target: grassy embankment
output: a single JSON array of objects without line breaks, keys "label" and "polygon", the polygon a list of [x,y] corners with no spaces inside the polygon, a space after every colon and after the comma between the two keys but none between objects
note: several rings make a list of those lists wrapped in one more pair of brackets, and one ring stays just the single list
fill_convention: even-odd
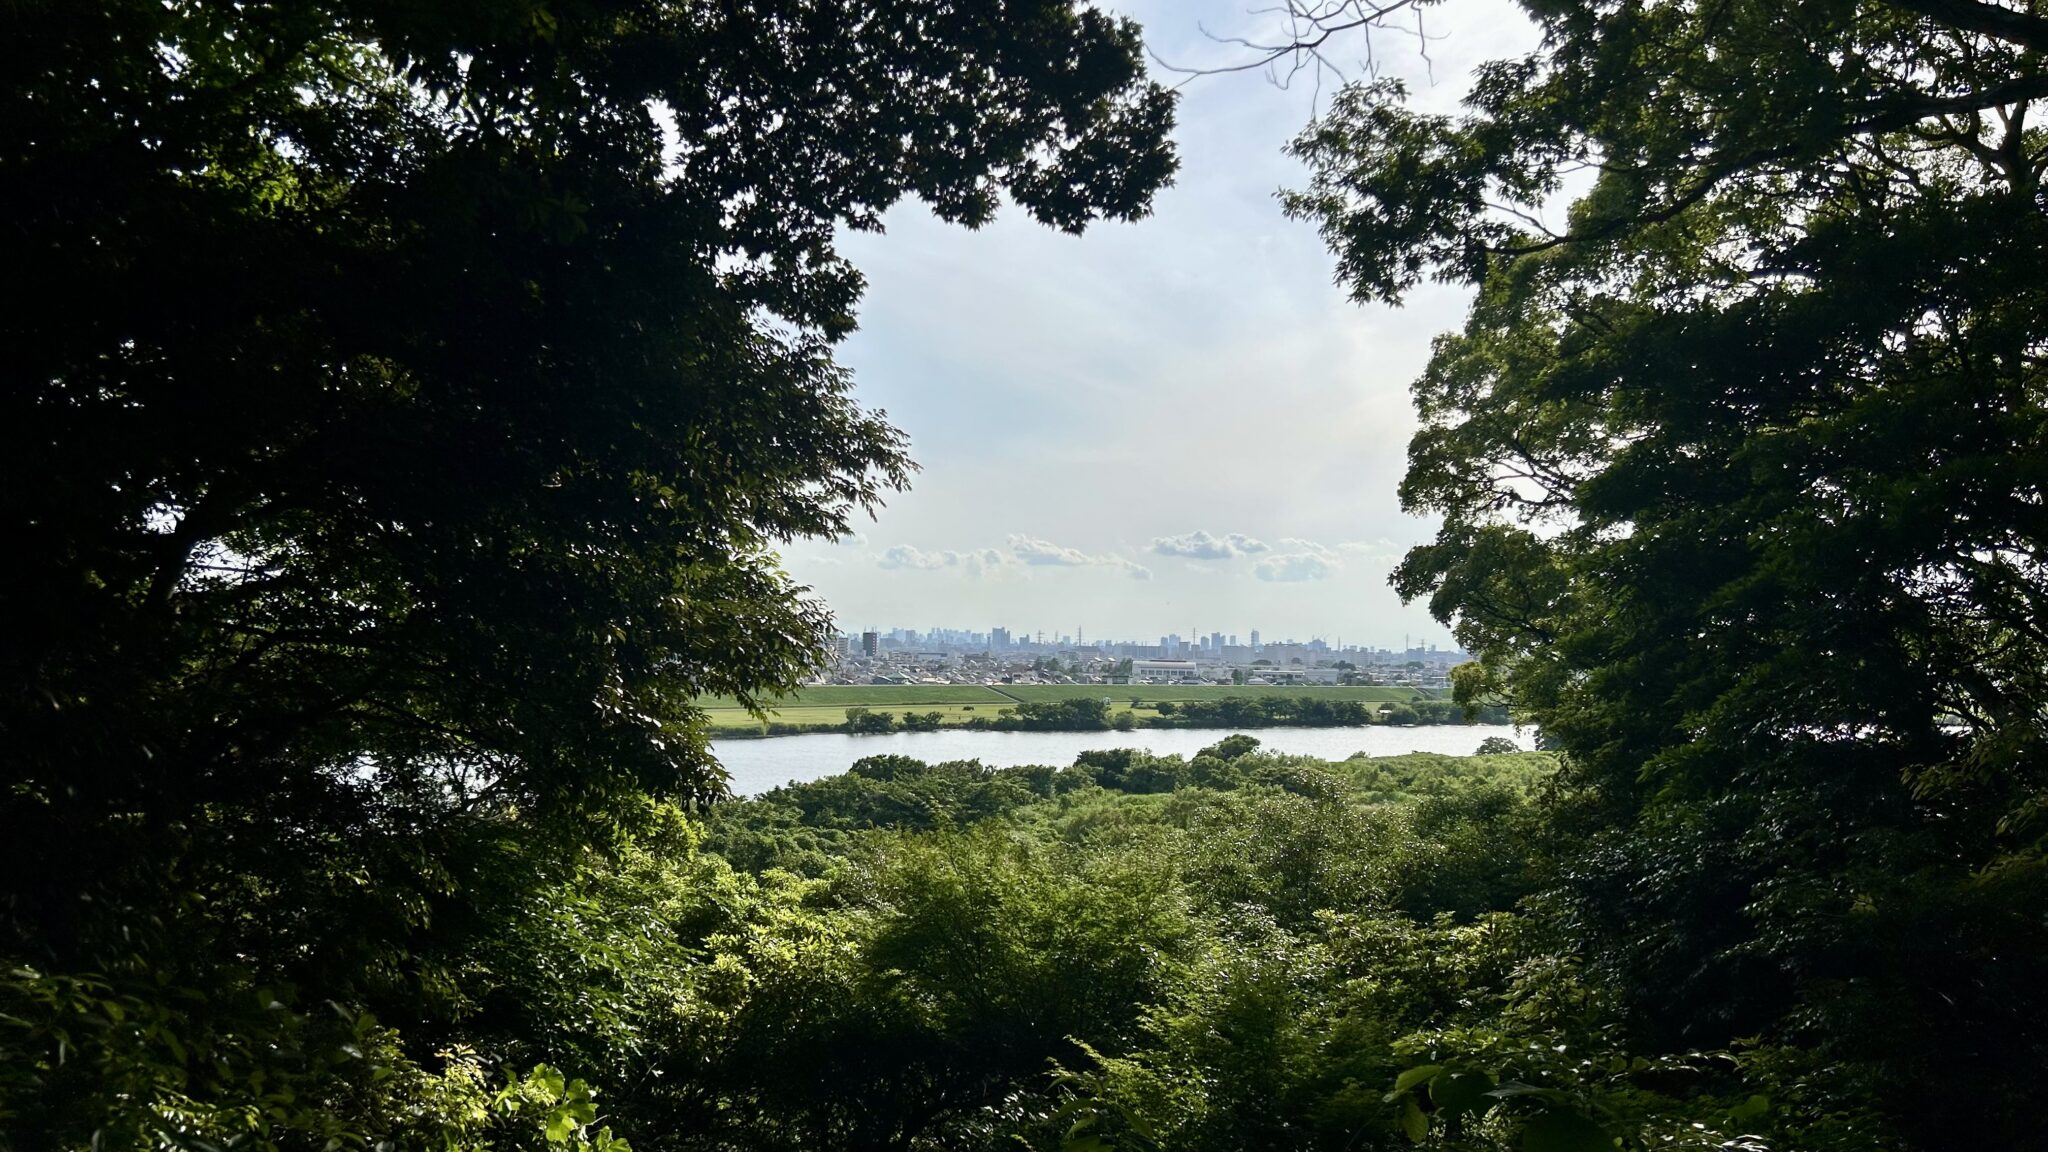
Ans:
[{"label": "grassy embankment", "polygon": [[[959,726],[978,716],[990,718],[1020,703],[1106,697],[1112,701],[1111,719],[1120,713],[1133,713],[1140,724],[1158,716],[1158,703],[1268,696],[1355,700],[1370,703],[1403,702],[1427,695],[1410,688],[1390,686],[1346,686],[1014,685],[846,686],[812,686],[772,708],[770,715],[775,731],[816,730],[843,725],[847,708],[860,707],[899,714],[940,712],[944,726]],[[759,734],[769,729],[730,698],[710,698],[700,703],[717,735]]]}]

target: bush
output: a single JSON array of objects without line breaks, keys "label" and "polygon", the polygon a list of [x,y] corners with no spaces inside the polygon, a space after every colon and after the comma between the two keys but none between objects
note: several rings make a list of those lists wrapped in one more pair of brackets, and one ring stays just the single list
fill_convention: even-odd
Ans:
[{"label": "bush", "polygon": [[1003,730],[1042,731],[1097,731],[1110,729],[1109,704],[1104,699],[1076,698],[1065,700],[1021,703],[998,718],[995,726]]},{"label": "bush", "polygon": [[1072,771],[1091,779],[1103,788],[1130,793],[1158,793],[1174,791],[1185,773],[1185,767],[1178,757],[1161,757],[1136,749],[1113,749],[1081,752],[1076,758]]},{"label": "bush", "polygon": [[897,723],[893,713],[887,712],[875,712],[863,707],[846,709],[846,730],[852,734],[887,734],[897,730]]},{"label": "bush", "polygon": [[1239,733],[1228,737],[1200,751],[1197,756],[1207,756],[1224,761],[1233,761],[1258,749],[1260,743],[1257,738]]}]

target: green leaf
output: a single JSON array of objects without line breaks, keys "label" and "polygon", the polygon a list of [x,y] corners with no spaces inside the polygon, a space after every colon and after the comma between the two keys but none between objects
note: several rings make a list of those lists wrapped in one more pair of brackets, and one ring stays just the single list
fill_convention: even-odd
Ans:
[{"label": "green leaf", "polygon": [[1400,1122],[1401,1129],[1412,1142],[1420,1143],[1426,1136],[1428,1131],[1428,1120],[1413,1096],[1404,1097]]},{"label": "green leaf", "polygon": [[1612,1152],[1615,1141],[1600,1125],[1580,1114],[1560,1109],[1552,1109],[1536,1115],[1524,1127],[1521,1140],[1522,1152]]},{"label": "green leaf", "polygon": [[1393,1092],[1399,1093],[1407,1091],[1434,1078],[1444,1070],[1439,1065],[1425,1065],[1408,1069],[1400,1074],[1395,1081]]},{"label": "green leaf", "polygon": [[1434,1079],[1429,1084],[1430,1099],[1438,1111],[1448,1116],[1470,1112],[1482,1114],[1493,1107],[1496,1100],[1488,1094],[1496,1087],[1492,1077],[1484,1072],[1447,1073]]},{"label": "green leaf", "polygon": [[1740,1121],[1750,1120],[1768,1113],[1771,1106],[1770,1097],[1765,1095],[1753,1095],[1744,1102],[1731,1108],[1728,1113],[1731,1118]]}]

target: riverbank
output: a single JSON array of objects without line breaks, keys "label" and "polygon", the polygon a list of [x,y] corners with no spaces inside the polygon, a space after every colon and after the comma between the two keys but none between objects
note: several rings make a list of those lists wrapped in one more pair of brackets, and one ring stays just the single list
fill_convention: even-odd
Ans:
[{"label": "riverbank", "polygon": [[[789,713],[779,709],[766,721],[749,716],[746,725],[730,723],[730,715],[707,711],[720,738],[774,737],[821,733],[880,735],[899,731],[930,732],[948,728],[1003,732],[1128,732],[1141,729],[1286,728],[1499,724],[1509,720],[1505,708],[1493,703],[1470,713],[1454,701],[1424,697],[1411,691],[1368,687],[1328,690],[1320,693],[1247,690],[1222,687],[1192,689],[1179,699],[1131,696],[1127,702],[1103,693],[1101,686],[1077,686],[1037,699],[1008,698],[1006,707],[946,700],[936,707],[911,705],[901,712],[871,705],[844,706],[836,717],[794,722],[779,718]],[[804,711],[831,714],[828,706],[813,706]],[[876,704],[896,697],[877,693]]]},{"label": "riverbank", "polygon": [[[1216,685],[996,684],[988,685],[832,685],[804,687],[790,697],[766,703],[764,716],[756,716],[731,698],[711,697],[697,702],[716,737],[777,736],[817,733],[943,728],[1050,728],[1212,726],[1278,726],[1274,716],[1357,707],[1361,714],[1343,722],[1359,724],[1380,718],[1382,708],[1400,709],[1439,698],[1435,694],[1400,685]],[[1061,723],[1052,714],[1079,702],[1098,702],[1106,708],[1100,719]],[[853,728],[853,712],[864,713],[866,728]],[[1019,710],[1041,712],[1027,725]],[[1328,716],[1310,723],[1331,723]]]},{"label": "riverbank", "polygon": [[[957,729],[864,736],[835,733],[802,735],[776,740],[714,739],[711,750],[729,774],[729,784],[735,795],[755,795],[785,783],[809,781],[844,772],[859,758],[885,754],[906,755],[931,763],[975,759],[988,766],[1069,765],[1080,752],[1132,747],[1158,755],[1189,756],[1245,728],[1175,728],[1088,732],[998,732]],[[1522,749],[1534,748],[1534,732],[1505,725],[1472,724],[1407,727],[1376,725],[1359,728],[1278,728],[1250,730],[1267,752],[1341,761],[1356,755],[1385,756],[1419,752],[1468,756],[1489,738],[1507,739]]]}]

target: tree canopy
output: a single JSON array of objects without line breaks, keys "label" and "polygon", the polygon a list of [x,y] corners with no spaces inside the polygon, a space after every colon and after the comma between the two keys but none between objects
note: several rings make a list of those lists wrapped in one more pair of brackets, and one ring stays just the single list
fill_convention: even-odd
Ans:
[{"label": "tree canopy", "polygon": [[1464,330],[1441,338],[1414,395],[1422,418],[1401,495],[1443,525],[1395,574],[1403,594],[1426,598],[1480,661],[1459,683],[1467,699],[1502,692],[1569,757],[1554,818],[1567,843],[1559,892],[1591,957],[1636,998],[1642,1032],[1668,1043],[1799,1035],[1885,1087],[1930,1147],[2026,1142],[2029,1071],[2048,1065],[2042,809],[2048,792],[2043,482],[2048,340],[2048,142],[2037,103],[2048,94],[2048,22],[2030,10],[1962,0],[1837,3],[1529,3],[1542,46],[1478,70],[1462,116],[1422,114],[1394,81],[1352,86],[1294,146],[1314,175],[1288,206],[1321,225],[1357,298],[1393,301],[1428,276],[1475,287]]},{"label": "tree canopy", "polygon": [[303,0],[253,6],[151,1],[17,6],[0,47],[0,254],[22,292],[0,321],[9,353],[0,412],[0,527],[15,547],[0,618],[0,948],[7,970],[6,1108],[27,1146],[155,1140],[168,1131],[396,1131],[371,1082],[313,1071],[316,1031],[404,1022],[414,1057],[470,1008],[446,956],[478,907],[548,875],[553,848],[600,841],[644,814],[645,797],[710,798],[722,790],[689,701],[720,692],[748,701],[790,687],[817,657],[826,614],[776,567],[775,543],[837,532],[910,475],[900,434],[854,401],[830,345],[851,329],[862,281],[834,244],[906,196],[967,227],[988,221],[1004,198],[1059,229],[1141,216],[1172,171],[1170,94],[1145,80],[1136,26],[1068,0],[757,3]]}]

